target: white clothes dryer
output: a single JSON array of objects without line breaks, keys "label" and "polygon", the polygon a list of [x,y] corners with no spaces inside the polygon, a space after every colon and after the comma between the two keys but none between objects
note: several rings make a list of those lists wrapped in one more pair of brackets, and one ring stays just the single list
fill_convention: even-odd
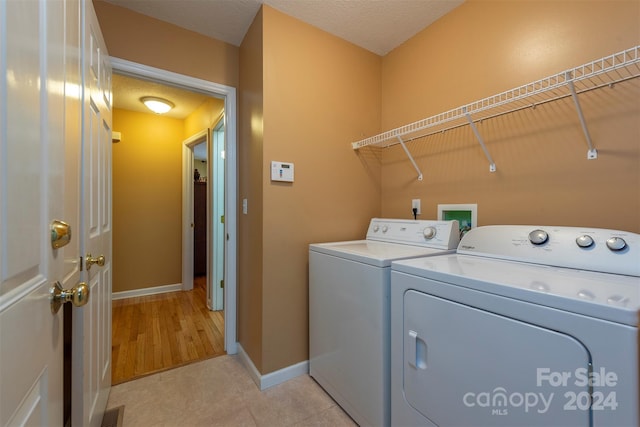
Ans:
[{"label": "white clothes dryer", "polygon": [[374,218],[369,225],[366,240],[313,244],[309,248],[309,358],[310,374],[359,425],[366,426],[390,426],[390,303],[389,294],[391,261],[395,260],[453,253],[459,241],[459,226],[457,221],[439,221],[378,219]]},{"label": "white clothes dryer", "polygon": [[392,426],[544,426],[635,427],[639,426],[638,331],[638,314],[640,307],[640,235],[623,231],[570,227],[489,226],[472,229],[462,238],[456,254],[394,262],[392,266],[391,302],[392,388]]}]

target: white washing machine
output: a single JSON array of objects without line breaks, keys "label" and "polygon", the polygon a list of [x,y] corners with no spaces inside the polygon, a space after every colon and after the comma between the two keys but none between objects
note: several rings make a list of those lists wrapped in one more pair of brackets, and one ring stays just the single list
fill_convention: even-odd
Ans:
[{"label": "white washing machine", "polygon": [[309,352],[310,374],[359,425],[366,426],[388,426],[390,422],[390,317],[390,264],[394,260],[453,253],[459,241],[459,227],[457,221],[441,221],[372,219],[365,240],[315,244],[309,246],[309,329],[310,339]]},{"label": "white washing machine", "polygon": [[391,302],[392,388],[392,426],[545,426],[636,427],[640,424],[638,364],[638,315],[640,307],[640,235],[612,230],[566,227],[489,226],[473,229],[462,238],[456,254],[394,262],[392,266]]}]

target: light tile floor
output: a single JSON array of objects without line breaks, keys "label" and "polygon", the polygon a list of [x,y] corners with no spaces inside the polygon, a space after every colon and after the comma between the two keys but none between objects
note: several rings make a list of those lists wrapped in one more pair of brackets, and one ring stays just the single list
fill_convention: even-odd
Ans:
[{"label": "light tile floor", "polygon": [[269,426],[352,426],[356,425],[310,376],[303,375],[261,392],[252,380],[238,356],[224,355],[121,384],[112,387],[107,409],[125,405],[123,427],[168,426]]}]

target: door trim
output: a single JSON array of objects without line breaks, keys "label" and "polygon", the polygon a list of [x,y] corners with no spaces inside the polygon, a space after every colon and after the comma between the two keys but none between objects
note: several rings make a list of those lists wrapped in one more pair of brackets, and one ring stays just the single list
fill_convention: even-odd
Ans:
[{"label": "door trim", "polygon": [[[209,134],[207,128],[183,141],[182,148],[182,290],[193,290],[194,264],[194,210],[193,205],[194,201],[193,192],[194,188],[193,169],[193,151],[195,146],[201,143],[207,143],[207,155],[209,158],[208,148]],[[207,283],[211,279],[208,274]],[[210,236],[207,236],[208,243]]]},{"label": "door trim", "polygon": [[226,158],[227,164],[225,180],[226,191],[225,198],[225,218],[227,237],[226,243],[225,272],[225,291],[224,295],[225,303],[225,349],[228,354],[237,354],[236,323],[237,246],[237,100],[236,88],[144,65],[119,58],[111,57],[111,64],[114,71],[122,74],[164,82],[200,92],[218,98],[225,99],[226,129],[225,133],[226,143]]}]

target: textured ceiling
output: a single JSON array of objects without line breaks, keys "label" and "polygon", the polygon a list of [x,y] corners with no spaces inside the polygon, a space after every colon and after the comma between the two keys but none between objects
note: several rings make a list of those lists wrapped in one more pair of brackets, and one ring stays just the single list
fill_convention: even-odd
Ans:
[{"label": "textured ceiling", "polygon": [[[163,117],[169,117],[182,120],[186,118],[211,96],[159,83],[113,73],[112,79],[113,101],[114,108],[150,114],[156,114],[149,111],[139,99],[145,96],[153,96],[166,99],[175,104],[175,107],[167,113],[163,114]],[[206,144],[198,144],[194,149],[194,158],[200,160],[207,160]],[[126,141],[126,135],[124,137]]]},{"label": "textured ceiling", "polygon": [[152,114],[139,99],[145,96],[152,96],[166,99],[175,104],[175,107],[163,116],[179,119],[184,119],[210,97],[200,93],[193,92],[159,83],[121,75],[114,74],[112,82],[113,98],[114,107],[120,109]]},{"label": "textured ceiling", "polygon": [[[379,55],[384,55],[450,11],[462,4],[464,0],[105,0],[111,3],[166,22],[239,46],[262,3]],[[171,101],[177,106],[164,116],[184,119],[207,99],[205,95],[157,83],[114,74],[113,82],[114,108],[150,113],[139,99],[144,96],[157,96]]]},{"label": "textured ceiling", "polygon": [[266,4],[284,13],[355,44],[379,55],[384,55],[389,52],[438,19],[461,4],[464,0],[105,0],[111,3],[169,23],[239,46],[262,3]]}]

